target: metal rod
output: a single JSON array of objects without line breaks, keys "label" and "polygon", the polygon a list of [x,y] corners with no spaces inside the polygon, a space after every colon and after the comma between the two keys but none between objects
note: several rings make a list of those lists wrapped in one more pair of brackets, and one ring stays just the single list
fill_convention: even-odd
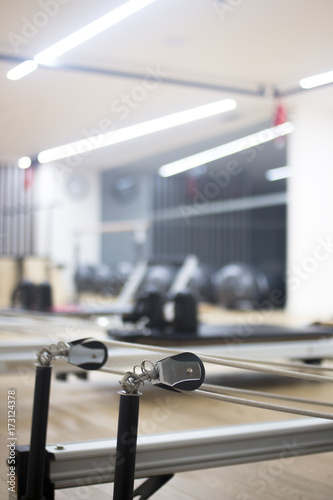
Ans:
[{"label": "metal rod", "polygon": [[[288,97],[292,95],[298,94],[311,91],[313,90],[317,90],[317,86],[309,89],[304,89],[299,86],[298,87],[294,87],[287,89],[283,90],[275,89],[274,93],[276,97]],[[332,84],[332,82],[328,82],[328,83],[323,86],[324,87],[333,85]]]},{"label": "metal rod", "polygon": [[46,366],[36,365],[36,373],[34,399],[32,416],[31,437],[27,477],[26,500],[43,500],[43,490],[45,470],[46,439],[50,389],[52,366]]},{"label": "metal rod", "polygon": [[[211,90],[221,92],[228,92],[257,97],[264,97],[267,91],[264,85],[258,85],[254,88],[242,88],[237,86],[225,85],[174,78],[155,73],[154,68],[148,69],[146,74],[118,70],[107,68],[101,68],[88,66],[59,63],[51,66],[40,64],[39,67],[51,70],[63,70],[87,73],[121,78],[125,78],[137,80],[150,80],[165,84],[197,88],[205,90]],[[21,57],[4,54],[0,54],[0,60],[11,62],[20,63],[24,62],[26,59]]]},{"label": "metal rod", "polygon": [[[259,363],[266,359],[288,357],[298,359],[304,359],[333,357],[333,339],[321,339],[323,340],[267,342],[248,344],[236,344],[197,346],[191,346],[191,352],[218,355],[228,357],[233,356],[237,359],[254,360]],[[19,370],[30,371],[37,352],[50,342],[49,338],[40,338],[33,340],[26,340],[13,343],[13,341],[0,341],[0,373],[13,373]],[[153,354],[154,347],[137,344],[121,343],[116,345],[111,341],[109,348],[109,357],[110,363],[106,365],[106,369],[112,362],[112,369],[124,368],[124,372],[129,363],[133,364],[140,363],[144,357],[159,360],[160,352],[168,354],[176,354],[183,351],[164,349]],[[17,322],[10,316],[10,322],[7,321],[3,311],[0,323],[0,327],[5,328],[9,331],[27,332],[27,326],[31,329],[42,333],[45,328],[45,321],[35,321],[30,325],[33,318],[29,311],[29,325],[22,326],[22,316],[17,319],[21,320]],[[75,367],[59,360],[53,369],[57,371],[77,371]],[[91,324],[79,322],[80,328],[91,328]],[[108,346],[109,340],[99,339]],[[46,315],[42,314],[41,319]]]},{"label": "metal rod", "polygon": [[141,393],[128,394],[124,392],[120,392],[119,417],[118,423],[117,444],[114,487],[114,500],[133,500],[135,467],[137,440],[137,434],[139,410],[139,402]]},{"label": "metal rod", "polygon": [[[203,210],[197,211],[191,210],[191,205],[184,205],[184,207],[189,208],[187,216],[192,219],[196,219],[199,217],[206,217],[213,214],[228,214],[237,212],[282,205],[283,206],[287,204],[287,197],[285,192],[279,192],[277,193],[252,196],[236,199],[213,201]],[[173,221],[177,219],[181,220],[184,216],[183,212],[179,210],[179,207],[172,207],[154,211],[153,222],[159,222],[172,220]],[[229,224],[229,230],[233,228],[234,221],[226,219]]]}]

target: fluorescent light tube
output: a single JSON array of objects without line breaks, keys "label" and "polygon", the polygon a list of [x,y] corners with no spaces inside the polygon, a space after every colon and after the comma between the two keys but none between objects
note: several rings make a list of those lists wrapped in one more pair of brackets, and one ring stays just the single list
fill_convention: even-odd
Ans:
[{"label": "fluorescent light tube", "polygon": [[108,146],[153,133],[219,114],[236,108],[237,104],[232,98],[219,101],[162,117],[103,134],[81,140],[61,146],[46,150],[42,152],[37,156],[40,163],[46,163],[76,155],[84,154],[90,151]]},{"label": "fluorescent light tube", "polygon": [[285,123],[253,134],[231,142],[199,153],[173,162],[160,167],[159,174],[163,177],[168,177],[216,160],[222,158],[226,157],[253,147],[270,141],[290,133],[294,130],[294,125],[289,122],[285,122]]},{"label": "fluorescent light tube", "polygon": [[287,178],[291,176],[291,171],[290,167],[286,166],[277,168],[267,170],[265,174],[265,178],[269,181],[275,181]]},{"label": "fluorescent light tube", "polygon": [[310,89],[319,86],[324,85],[329,83],[333,83],[333,71],[329,71],[331,72],[328,72],[313,76],[301,79],[299,83],[300,87],[304,89]]},{"label": "fluorescent light tube", "polygon": [[[17,80],[37,69],[39,64],[47,64],[63,54],[69,51],[121,21],[155,1],[156,0],[130,0],[122,5],[61,40],[48,48],[42,51],[35,56],[33,61],[27,61],[14,68],[7,73],[7,78]],[[29,67],[29,71],[24,72],[17,69],[29,62],[30,63]],[[35,67],[31,66],[34,61]],[[11,77],[13,74],[15,78]]]},{"label": "fluorescent light tube", "polygon": [[58,42],[35,56],[34,60],[38,63],[46,64],[102,32],[150,4],[156,0],[131,0],[122,5],[68,36]]},{"label": "fluorescent light tube", "polygon": [[35,61],[31,60],[27,60],[7,72],[7,78],[14,81],[22,78],[37,69],[38,65]]}]

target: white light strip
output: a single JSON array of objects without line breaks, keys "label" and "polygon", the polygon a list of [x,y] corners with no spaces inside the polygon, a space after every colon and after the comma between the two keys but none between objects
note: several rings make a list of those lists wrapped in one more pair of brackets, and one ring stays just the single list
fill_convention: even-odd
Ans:
[{"label": "white light strip", "polygon": [[29,74],[38,68],[38,64],[35,61],[31,60],[27,60],[7,72],[7,75],[6,75],[9,80],[14,80],[12,81],[18,80]]},{"label": "white light strip", "polygon": [[301,79],[299,83],[300,87],[304,89],[310,89],[319,86],[331,83],[333,83],[333,71],[329,71],[331,72],[328,72],[313,76]]},{"label": "white light strip", "polygon": [[[13,80],[17,80],[37,69],[38,64],[47,64],[63,54],[67,52],[121,21],[145,7],[156,0],[130,0],[124,4],[68,36],[46,49],[42,51],[35,56],[33,61],[26,61],[11,70],[7,73],[7,78]],[[28,70],[27,62],[31,63]],[[34,61],[35,67],[31,64]],[[22,65],[25,65],[23,70]]]},{"label": "white light strip", "polygon": [[265,178],[269,181],[274,181],[287,178],[291,176],[291,171],[290,167],[286,166],[277,168],[267,170],[265,174]]},{"label": "white light strip", "polygon": [[168,177],[225,157],[232,155],[239,152],[270,141],[290,133],[294,130],[294,125],[289,122],[285,122],[285,123],[253,134],[231,142],[199,153],[173,162],[160,167],[159,174],[163,177]]},{"label": "white light strip", "polygon": [[220,101],[215,102],[188,110],[176,113],[131,126],[114,131],[81,140],[68,144],[43,151],[38,156],[39,163],[46,163],[72,156],[83,154],[101,148],[153,133],[159,131],[164,130],[219,114],[236,108],[237,104],[233,99],[225,99]]}]

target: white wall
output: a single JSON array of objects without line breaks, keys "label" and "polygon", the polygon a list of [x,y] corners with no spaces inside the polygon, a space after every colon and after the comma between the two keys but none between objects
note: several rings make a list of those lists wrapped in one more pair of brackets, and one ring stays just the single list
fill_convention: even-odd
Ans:
[{"label": "white wall", "polygon": [[288,192],[289,200],[288,231],[288,257],[287,270],[288,309],[291,313],[317,315],[320,319],[333,317],[333,297],[332,293],[333,273],[333,113],[330,96],[325,89],[320,89],[305,94],[295,99],[292,120],[296,127],[289,140],[289,164],[292,169],[292,176],[289,180]]},{"label": "white wall", "polygon": [[[73,278],[75,267],[74,233],[82,227],[94,225],[100,221],[100,196],[99,173],[93,171],[75,172],[69,174],[53,165],[45,165],[38,168],[35,187],[36,197],[36,203],[40,208],[37,215],[36,234],[36,249],[38,255],[49,257],[56,264],[61,264],[65,266],[64,273],[64,280],[66,296],[69,300],[74,292]],[[80,263],[94,264],[100,262],[100,235],[87,235],[80,238]],[[78,198],[71,197],[68,187],[69,182],[73,175],[79,175],[86,183],[87,191],[84,197]]]}]

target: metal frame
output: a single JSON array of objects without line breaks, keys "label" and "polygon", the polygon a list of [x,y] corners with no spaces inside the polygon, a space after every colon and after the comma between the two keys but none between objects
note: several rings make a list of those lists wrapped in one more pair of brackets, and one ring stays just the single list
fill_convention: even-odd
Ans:
[{"label": "metal frame", "polygon": [[[37,356],[35,387],[30,446],[16,447],[16,459],[19,472],[17,495],[18,500],[24,498],[31,500],[53,500],[55,489],[114,482],[114,500],[132,500],[139,490],[134,491],[134,478],[149,478],[140,488],[144,498],[148,498],[175,473],[273,459],[281,459],[333,450],[333,421],[310,419],[263,423],[144,436],[137,439],[140,393],[137,389],[146,379],[168,389],[173,388],[191,391],[200,387],[205,376],[205,371],[201,360],[193,353],[182,353],[151,363],[152,369],[147,366],[147,361],[141,362],[141,374],[134,367],[133,372],[127,372],[122,379],[121,386],[117,439],[46,446],[46,436],[51,372],[54,359],[65,358],[69,364],[88,370],[98,370],[104,366],[108,358],[108,349],[104,343],[95,339],[83,339],[67,343],[61,341],[57,344],[42,348]],[[199,363],[198,372],[195,363]]]},{"label": "metal frame", "polygon": [[[318,419],[299,419],[284,421],[249,424],[143,436],[138,436],[135,477],[140,478],[211,468],[299,456],[333,451],[333,423]],[[50,457],[50,465],[49,479],[57,489],[110,482],[114,480],[116,456],[116,439],[48,445],[46,449]]]}]

